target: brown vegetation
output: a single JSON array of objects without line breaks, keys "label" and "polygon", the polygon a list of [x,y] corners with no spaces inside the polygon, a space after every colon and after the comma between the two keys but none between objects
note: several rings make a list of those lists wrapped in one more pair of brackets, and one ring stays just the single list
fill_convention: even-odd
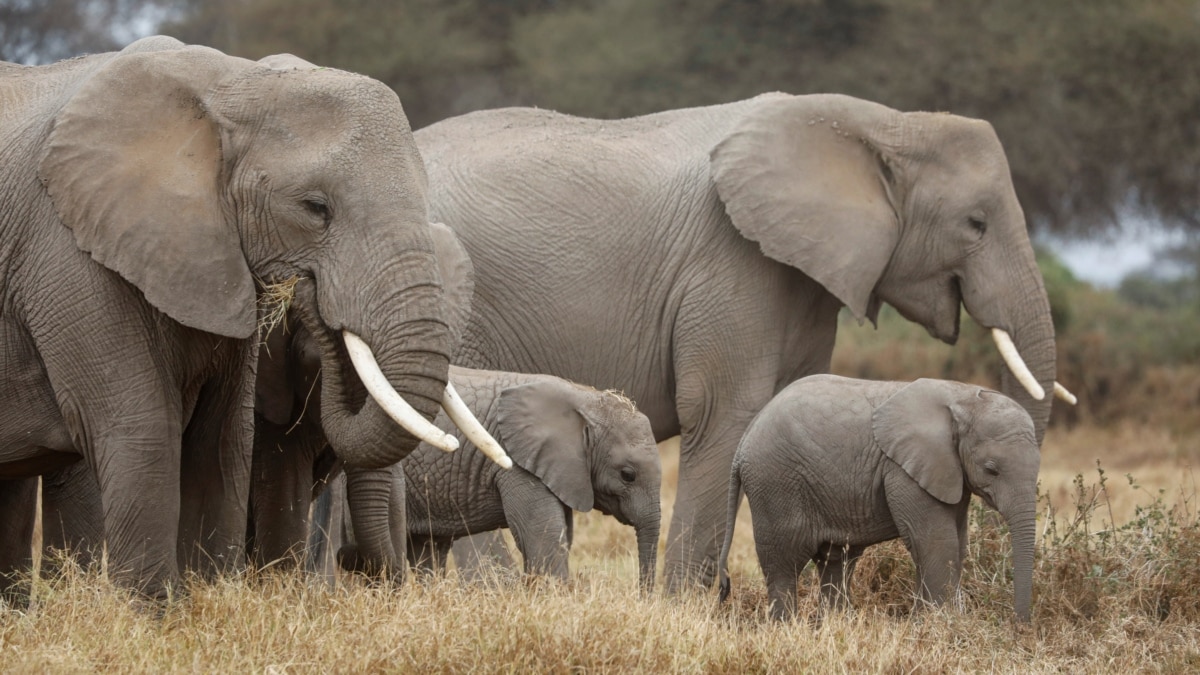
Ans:
[{"label": "brown vegetation", "polygon": [[[810,570],[801,581],[800,622],[780,625],[766,620],[766,595],[754,555],[748,509],[743,505],[732,557],[733,598],[724,606],[711,594],[679,599],[637,597],[635,540],[632,531],[597,513],[578,514],[572,584],[531,583],[505,573],[489,585],[467,586],[450,579],[389,590],[346,578],[335,591],[293,574],[262,572],[189,586],[189,596],[171,605],[160,620],[136,609],[98,574],[67,566],[64,575],[38,583],[30,612],[0,611],[0,668],[3,672],[105,670],[149,672],[456,672],[474,670],[524,672],[796,672],[834,669],[841,672],[1048,671],[1182,671],[1200,668],[1200,527],[1190,482],[1169,502],[1150,487],[1135,491],[1131,500],[1109,502],[1120,479],[1095,473],[1094,447],[1105,457],[1140,437],[1149,439],[1148,466],[1196,452],[1159,435],[1140,436],[1133,429],[1108,445],[1090,430],[1055,430],[1047,438],[1048,465],[1075,465],[1086,472],[1066,494],[1043,494],[1042,530],[1035,574],[1034,619],[1029,628],[1012,624],[1007,536],[982,507],[973,513],[972,540],[960,607],[912,613],[913,570],[910,558],[897,542],[870,548],[857,569],[854,612],[817,620],[814,576]],[[678,446],[664,443],[666,507],[673,501]],[[1179,484],[1179,471],[1164,471],[1165,487]]]}]

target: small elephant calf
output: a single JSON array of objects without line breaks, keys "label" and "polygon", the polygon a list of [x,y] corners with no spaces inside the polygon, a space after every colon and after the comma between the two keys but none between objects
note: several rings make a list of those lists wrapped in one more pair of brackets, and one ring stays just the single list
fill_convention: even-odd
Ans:
[{"label": "small elephant calf", "polygon": [[1035,533],[1036,491],[1040,454],[1031,418],[1020,405],[1000,393],[956,382],[922,379],[911,383],[866,381],[822,374],[799,380],[781,391],[753,420],[735,453],[729,487],[728,527],[720,560],[721,598],[729,596],[727,562],[738,505],[744,490],[750,504],[757,554],[767,584],[773,618],[788,618],[794,614],[799,573],[811,559],[819,571],[822,605],[847,605],[854,563],[868,545],[901,537],[916,562],[920,599],[938,604],[957,590],[967,546],[968,505],[973,492],[1005,518],[1012,534],[1016,617],[1029,621]]},{"label": "small elephant calf", "polygon": [[[640,584],[648,591],[653,587],[660,525],[661,463],[648,419],[627,398],[550,376],[487,371],[450,367],[450,379],[470,409],[506,450],[515,465],[509,471],[499,468],[460,436],[461,449],[449,454],[423,443],[402,462],[410,563],[427,570],[442,567],[454,539],[509,527],[524,558],[525,573],[552,575],[566,580],[574,511],[597,510],[635,528],[638,543]],[[450,433],[459,433],[442,414],[435,423]]]}]

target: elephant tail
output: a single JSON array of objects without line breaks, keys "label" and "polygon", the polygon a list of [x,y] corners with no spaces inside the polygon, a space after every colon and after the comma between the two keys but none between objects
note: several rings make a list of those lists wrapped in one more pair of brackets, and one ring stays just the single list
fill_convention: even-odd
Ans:
[{"label": "elephant tail", "polygon": [[742,495],[742,483],[740,473],[740,457],[735,456],[730,475],[728,491],[728,501],[725,534],[718,565],[719,593],[719,601],[723,603],[728,599],[731,591],[731,583],[728,573],[728,558],[732,543],[738,510]]}]

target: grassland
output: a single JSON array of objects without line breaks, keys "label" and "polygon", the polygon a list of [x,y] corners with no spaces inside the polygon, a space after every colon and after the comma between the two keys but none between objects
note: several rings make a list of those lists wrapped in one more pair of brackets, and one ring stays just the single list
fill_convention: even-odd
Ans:
[{"label": "grassland", "polygon": [[[911,613],[912,565],[901,546],[875,546],[858,567],[854,612],[817,619],[812,572],[801,583],[801,621],[781,626],[765,620],[765,594],[754,556],[748,510],[743,506],[732,558],[734,595],[724,606],[711,593],[680,599],[637,596],[633,531],[597,514],[579,514],[571,584],[531,583],[507,572],[480,586],[461,585],[454,578],[387,589],[344,578],[335,590],[290,574],[259,572],[188,586],[189,596],[172,604],[160,619],[134,606],[98,573],[69,568],[59,577],[37,581],[33,606],[26,612],[0,610],[0,672],[494,672],[941,672],[945,671],[1076,672],[1193,671],[1200,667],[1200,535],[1189,468],[1200,453],[1195,442],[1132,427],[1113,434],[1084,429],[1050,432],[1045,449],[1043,520],[1036,575],[1034,622],[1028,627],[1012,624],[1006,539],[1001,528],[981,510],[974,517],[971,554],[959,607]],[[664,444],[668,485],[663,496],[669,511],[677,462],[673,443]],[[1138,480],[1134,490],[1122,474],[1127,468]],[[1102,487],[1095,460],[1105,467]]]}]

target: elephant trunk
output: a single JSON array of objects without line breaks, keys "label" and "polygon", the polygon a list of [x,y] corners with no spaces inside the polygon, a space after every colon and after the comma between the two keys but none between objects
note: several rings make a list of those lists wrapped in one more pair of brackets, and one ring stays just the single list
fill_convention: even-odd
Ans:
[{"label": "elephant trunk", "polygon": [[399,495],[401,503],[396,505],[395,475],[401,471],[399,465],[380,469],[346,468],[346,494],[354,535],[354,545],[345,547],[338,553],[342,568],[372,575],[384,574],[394,581],[403,581],[405,568],[403,546],[403,538],[397,540],[397,529],[394,525],[397,519],[393,515],[394,508],[403,508],[403,493]]},{"label": "elephant trunk", "polygon": [[[387,385],[414,410],[419,418],[431,423],[440,408],[446,386],[449,363],[450,334],[443,315],[440,285],[428,283],[389,291],[388,302],[368,303],[364,309],[349,314],[368,318],[337,322],[344,330],[361,336]],[[387,467],[410,454],[420,439],[395,421],[373,396],[369,396],[361,380],[355,373],[344,343],[317,314],[316,291],[311,282],[302,282],[296,286],[295,309],[320,349],[322,364],[321,422],[328,441],[347,466],[368,469]]]},{"label": "elephant trunk", "polygon": [[660,517],[656,514],[651,518],[647,519],[636,527],[639,571],[639,586],[643,593],[650,594],[653,590],[656,571],[657,554],[660,531]]},{"label": "elephant trunk", "polygon": [[1055,382],[1056,364],[1054,329],[1047,301],[1043,291],[1040,311],[1030,308],[1013,326],[1012,341],[1029,371],[1045,393],[1039,401],[1020,383],[1009,366],[1002,371],[1001,388],[1004,393],[1019,403],[1030,415],[1033,421],[1038,445],[1042,442],[1049,419]]},{"label": "elephant trunk", "polygon": [[[1025,409],[1033,420],[1038,444],[1042,441],[1049,418],[1056,373],[1055,333],[1048,298],[1036,260],[1026,238],[1010,247],[1015,250],[1028,250],[1016,260],[1009,258],[992,258],[976,272],[963,279],[964,303],[969,314],[980,324],[991,329],[997,346],[1006,360],[1001,376],[1001,390]],[[1027,371],[1024,385],[1014,372]],[[987,281],[1001,278],[1015,279],[1010,283]],[[1030,389],[1042,395],[1036,399]]]},{"label": "elephant trunk", "polygon": [[1004,509],[1001,512],[1009,526],[1013,554],[1014,608],[1017,620],[1026,623],[1030,621],[1031,613],[1033,564],[1035,546],[1036,526],[1035,504],[1033,498],[1019,500],[1019,505]]}]

